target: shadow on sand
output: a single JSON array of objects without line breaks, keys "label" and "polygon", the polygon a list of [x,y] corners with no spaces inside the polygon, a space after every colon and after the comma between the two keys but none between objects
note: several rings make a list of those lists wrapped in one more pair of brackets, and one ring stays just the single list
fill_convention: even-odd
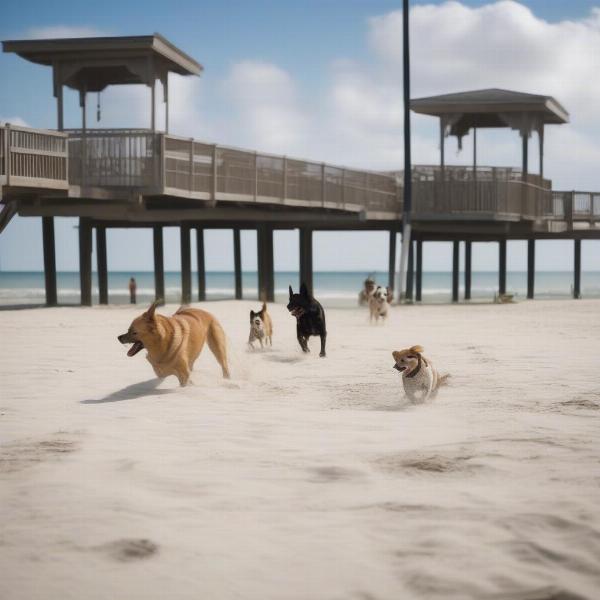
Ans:
[{"label": "shadow on sand", "polygon": [[79,401],[82,404],[97,404],[102,403],[115,402],[140,398],[150,395],[159,395],[172,393],[173,389],[156,389],[162,380],[158,378],[155,378],[127,386],[108,395],[99,399],[91,399]]}]

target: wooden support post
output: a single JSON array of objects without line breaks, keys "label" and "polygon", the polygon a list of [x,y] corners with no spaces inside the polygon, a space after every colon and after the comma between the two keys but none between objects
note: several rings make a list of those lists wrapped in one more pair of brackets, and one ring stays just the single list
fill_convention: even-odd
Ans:
[{"label": "wooden support post", "polygon": [[92,306],[92,300],[92,229],[90,219],[81,217],[79,220],[79,259],[80,281],[80,301],[82,306]]},{"label": "wooden support post", "polygon": [[197,227],[196,230],[197,243],[196,247],[197,253],[197,265],[198,287],[198,300],[202,302],[206,300],[206,277],[205,262],[204,239],[204,231],[201,227]]},{"label": "wooden support post", "polygon": [[472,265],[472,244],[471,240],[465,240],[465,259],[464,286],[465,284],[464,296],[465,300],[470,300],[471,298]]},{"label": "wooden support post", "polygon": [[405,296],[407,301],[411,302],[413,301],[414,283],[414,244],[412,238],[409,245],[407,265],[406,284],[406,294]]},{"label": "wooden support post", "polygon": [[388,286],[393,290],[395,286],[395,282],[396,254],[396,250],[397,232],[394,230],[390,230],[389,235],[389,249],[388,272]]},{"label": "wooden support post", "polygon": [[460,242],[456,239],[453,243],[453,249],[452,272],[452,302],[458,302],[459,298],[459,247]]},{"label": "wooden support post", "polygon": [[53,217],[42,217],[43,249],[46,302],[47,306],[57,306],[57,283],[56,270],[55,247],[55,243],[54,222]]},{"label": "wooden support post", "polygon": [[423,240],[419,239],[416,242],[416,274],[415,278],[416,286],[415,300],[420,302],[422,299],[422,262]]},{"label": "wooden support post", "polygon": [[300,228],[299,233],[299,242],[300,246],[299,250],[300,268],[300,283],[305,283],[310,293],[313,294],[313,260],[312,237],[312,229],[306,228]]},{"label": "wooden support post", "polygon": [[260,225],[257,229],[258,270],[258,284],[259,300],[270,302],[274,302],[274,287],[273,264],[273,231],[268,225]]},{"label": "wooden support post", "polygon": [[190,233],[190,229],[188,225],[180,225],[180,239],[181,261],[181,279],[182,287],[181,304],[185,305],[191,303],[191,254]]},{"label": "wooden support post", "polygon": [[530,238],[532,239],[528,239],[527,254],[527,299],[534,299],[535,268],[535,238]]},{"label": "wooden support post", "polygon": [[574,239],[574,279],[573,296],[576,300],[581,298],[581,239]]},{"label": "wooden support post", "polygon": [[108,285],[107,262],[106,227],[102,226],[96,226],[96,251],[99,294],[99,304],[104,305],[108,305]]},{"label": "wooden support post", "polygon": [[241,252],[240,228],[234,228],[233,231],[234,255],[234,266],[235,288],[235,299],[239,300],[243,298],[242,277]]},{"label": "wooden support post", "polygon": [[506,240],[500,240],[499,243],[499,294],[501,295],[506,294],[506,272],[507,244]]},{"label": "wooden support post", "polygon": [[163,305],[165,301],[164,266],[163,237],[163,231],[162,226],[158,225],[153,227],[153,238],[154,260],[155,293],[155,300],[160,302]]}]

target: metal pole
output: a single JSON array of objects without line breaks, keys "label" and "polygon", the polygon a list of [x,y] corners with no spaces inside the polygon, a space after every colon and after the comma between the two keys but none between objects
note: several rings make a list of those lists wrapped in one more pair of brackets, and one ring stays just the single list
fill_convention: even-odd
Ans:
[{"label": "metal pole", "polygon": [[410,67],[409,44],[409,0],[403,0],[403,85],[404,117],[404,179],[403,202],[403,230],[399,272],[398,303],[403,301],[404,289],[411,235],[412,186],[411,157],[410,107]]}]

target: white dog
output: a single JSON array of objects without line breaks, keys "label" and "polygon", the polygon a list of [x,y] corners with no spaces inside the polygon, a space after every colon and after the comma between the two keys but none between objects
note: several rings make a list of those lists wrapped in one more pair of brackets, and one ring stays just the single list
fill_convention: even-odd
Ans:
[{"label": "white dog", "polygon": [[370,322],[378,322],[380,318],[384,320],[384,322],[388,315],[389,300],[387,289],[377,285],[377,287],[369,297]]}]

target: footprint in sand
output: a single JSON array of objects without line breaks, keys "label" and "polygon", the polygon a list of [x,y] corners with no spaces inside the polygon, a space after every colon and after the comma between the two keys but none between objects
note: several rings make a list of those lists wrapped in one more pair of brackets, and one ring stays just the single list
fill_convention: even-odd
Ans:
[{"label": "footprint in sand", "polygon": [[148,558],[154,555],[158,552],[158,545],[150,540],[142,538],[137,539],[123,539],[114,541],[95,548],[95,549],[107,554],[111,558],[120,562],[128,562]]}]

